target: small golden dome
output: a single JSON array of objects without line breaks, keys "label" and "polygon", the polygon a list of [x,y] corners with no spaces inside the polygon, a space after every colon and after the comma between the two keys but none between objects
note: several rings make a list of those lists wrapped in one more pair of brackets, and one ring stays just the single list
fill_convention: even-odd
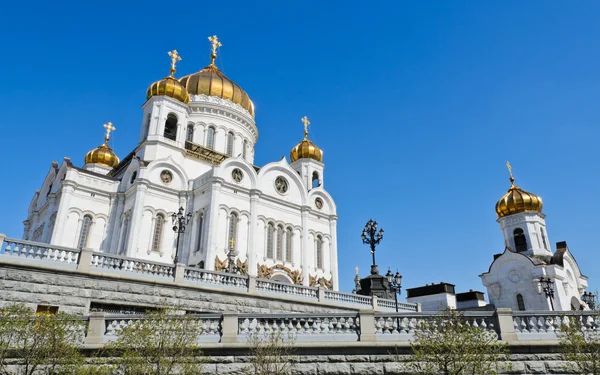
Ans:
[{"label": "small golden dome", "polygon": [[180,78],[179,81],[187,90],[188,94],[198,95],[203,94],[209,96],[216,96],[230,101],[239,105],[250,113],[254,118],[254,106],[247,93],[239,86],[229,79],[212,63],[208,66],[196,73]]},{"label": "small golden dome", "polygon": [[119,163],[119,159],[113,151],[108,145],[108,142],[110,138],[110,133],[116,129],[111,122],[107,122],[109,123],[103,125],[106,130],[105,137],[105,143],[87,153],[84,159],[85,164],[102,164],[110,167],[114,167]]},{"label": "small golden dome", "polygon": [[310,158],[320,162],[322,162],[323,155],[323,151],[311,141],[308,138],[308,126],[310,123],[305,115],[302,119],[305,127],[304,135],[304,139],[298,144],[294,147],[290,153],[291,162],[304,158]]},{"label": "small golden dome", "polygon": [[508,191],[497,203],[495,207],[498,218],[522,212],[541,212],[543,206],[542,199],[536,195],[525,191],[521,189],[514,184],[514,179],[511,174],[510,180],[511,182],[511,186]]},{"label": "small golden dome", "polygon": [[85,157],[85,164],[102,164],[111,167],[115,167],[119,162],[119,158],[115,154],[111,148],[105,143],[94,149],[88,152]]},{"label": "small golden dome", "polygon": [[181,102],[185,104],[189,104],[190,100],[189,94],[184,86],[177,80],[172,76],[168,76],[163,79],[158,81],[151,84],[147,91],[147,100],[154,96],[168,96]]},{"label": "small golden dome", "polygon": [[158,81],[151,84],[147,91],[147,100],[154,96],[167,96],[189,105],[190,100],[188,92],[185,88],[178,80],[173,77],[176,70],[176,62],[182,60],[176,49],[167,53],[171,58],[171,62],[170,75],[161,80]]}]

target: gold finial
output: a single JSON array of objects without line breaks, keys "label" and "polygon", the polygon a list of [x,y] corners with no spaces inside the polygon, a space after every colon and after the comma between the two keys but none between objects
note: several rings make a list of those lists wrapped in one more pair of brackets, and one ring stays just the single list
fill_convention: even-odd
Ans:
[{"label": "gold finial", "polygon": [[213,65],[214,67],[215,60],[217,57],[217,48],[222,46],[221,42],[219,41],[217,36],[215,35],[214,34],[211,38],[209,35],[208,40],[211,42],[212,46],[211,60],[212,59],[211,65]]},{"label": "gold finial", "polygon": [[230,249],[234,249],[235,247],[235,239],[233,238],[231,238],[229,242],[230,244]]},{"label": "gold finial", "polygon": [[105,139],[105,143],[107,143],[109,141],[110,137],[110,133],[117,129],[113,126],[112,122],[109,122],[103,125],[106,130]]},{"label": "gold finial", "polygon": [[355,267],[356,275],[360,274],[359,273],[359,267],[357,266]]},{"label": "gold finial", "polygon": [[307,117],[308,116],[304,116],[301,120],[304,124],[304,133],[305,139],[308,135],[308,126],[311,124]]},{"label": "gold finial", "polygon": [[171,62],[170,75],[173,76],[176,70],[176,64],[177,62],[182,60],[176,49],[172,51],[168,52],[168,54],[171,58]]},{"label": "gold finial", "polygon": [[515,181],[512,171],[512,167],[509,161],[506,161],[506,165],[509,172],[510,178],[511,183],[514,183],[514,179]]}]

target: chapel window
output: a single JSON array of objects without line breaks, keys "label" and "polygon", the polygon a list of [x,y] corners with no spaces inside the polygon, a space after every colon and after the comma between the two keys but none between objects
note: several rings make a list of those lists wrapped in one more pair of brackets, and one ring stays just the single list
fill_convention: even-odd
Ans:
[{"label": "chapel window", "polygon": [[198,235],[196,248],[196,252],[199,252],[201,249],[201,245],[202,241],[204,218],[203,213],[201,213],[199,214],[198,225]]},{"label": "chapel window", "polygon": [[514,241],[516,250],[518,252],[522,252],[527,251],[527,241],[524,232],[521,228],[516,228],[513,232]]},{"label": "chapel window", "polygon": [[239,219],[236,213],[231,213],[230,216],[229,221],[228,242],[228,248],[231,249],[236,249],[236,243],[237,231],[238,223]]},{"label": "chapel window", "polygon": [[247,159],[247,155],[248,141],[245,139],[244,138],[243,145],[242,155],[245,160]]},{"label": "chapel window", "polygon": [[227,135],[227,139],[226,152],[227,155],[232,156],[233,152],[234,134],[231,132],[230,131]]},{"label": "chapel window", "polygon": [[273,259],[273,235],[274,237],[275,228],[273,224],[269,222],[267,229],[267,257]]},{"label": "chapel window", "polygon": [[549,250],[548,248],[546,235],[544,229],[542,228],[540,228],[540,231],[544,248],[547,250]]},{"label": "chapel window", "polygon": [[322,249],[323,245],[323,241],[321,236],[317,236],[316,241],[316,249],[317,265],[317,269],[323,269],[323,251]]},{"label": "chapel window", "polygon": [[283,261],[283,236],[284,230],[282,226],[278,226],[277,229],[277,260],[279,260]]},{"label": "chapel window", "polygon": [[320,186],[319,177],[319,176],[318,172],[314,171],[312,175],[312,187],[315,188],[319,186]]},{"label": "chapel window", "polygon": [[83,218],[82,224],[79,236],[78,245],[78,249],[82,249],[87,246],[87,245],[90,229],[92,222],[92,217],[86,214]]},{"label": "chapel window", "polygon": [[523,294],[517,294],[516,298],[517,300],[518,310],[521,311],[525,311],[525,306],[524,299],[522,295]]},{"label": "chapel window", "polygon": [[174,141],[176,140],[177,128],[177,121],[178,121],[177,117],[173,114],[169,114],[165,123],[164,136],[164,137]]},{"label": "chapel window", "polygon": [[214,149],[215,135],[215,128],[211,126],[211,127],[208,128],[207,139],[206,146],[211,149]]},{"label": "chapel window", "polygon": [[194,125],[192,124],[188,124],[187,127],[186,137],[186,141],[191,142],[193,142],[194,129]]},{"label": "chapel window", "polygon": [[286,256],[285,260],[288,262],[292,262],[293,261],[292,256],[292,241],[293,233],[291,228],[287,228],[286,233]]},{"label": "chapel window", "polygon": [[156,216],[152,245],[152,251],[159,252],[160,250],[162,239],[163,230],[164,224],[164,215],[160,214]]}]

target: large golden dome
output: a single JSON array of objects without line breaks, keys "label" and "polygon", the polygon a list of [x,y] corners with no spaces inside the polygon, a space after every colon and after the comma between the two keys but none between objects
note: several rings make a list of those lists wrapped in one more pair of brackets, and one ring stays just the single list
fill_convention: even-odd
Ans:
[{"label": "large golden dome", "polygon": [[208,66],[196,73],[182,77],[178,80],[187,90],[188,94],[198,95],[203,94],[209,96],[215,96],[229,100],[234,103],[238,104],[245,109],[254,117],[254,106],[247,93],[239,86],[229,79],[212,63]]},{"label": "large golden dome", "polygon": [[508,191],[497,203],[495,207],[498,218],[522,212],[541,212],[543,206],[542,199],[533,193],[527,192],[521,189],[514,184],[514,179],[511,174],[510,180],[511,182],[511,186]]},{"label": "large golden dome", "polygon": [[151,84],[147,90],[147,100],[154,96],[167,96],[189,105],[190,98],[186,89],[178,80],[173,77],[176,70],[176,62],[180,61],[181,59],[176,49],[167,53],[171,58],[171,62],[170,75],[162,79]]},{"label": "large golden dome", "polygon": [[310,123],[305,115],[302,120],[304,123],[305,128],[304,135],[304,139],[291,150],[290,155],[291,162],[304,158],[310,158],[320,162],[322,162],[323,155],[323,151],[311,141],[308,138],[308,126]]},{"label": "large golden dome", "polygon": [[108,145],[108,140],[109,142],[111,132],[116,129],[111,122],[107,122],[109,123],[103,125],[106,130],[105,139],[105,143],[92,150],[87,153],[84,159],[85,164],[100,164],[108,166],[112,168],[119,164],[119,159],[113,151]]}]

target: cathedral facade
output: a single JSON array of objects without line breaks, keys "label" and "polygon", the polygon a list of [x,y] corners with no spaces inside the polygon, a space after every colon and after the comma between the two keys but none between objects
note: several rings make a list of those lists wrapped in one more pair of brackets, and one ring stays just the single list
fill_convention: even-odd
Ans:
[{"label": "cathedral facade", "polygon": [[[336,204],[324,187],[323,151],[308,139],[308,119],[304,117],[304,138],[291,150],[289,163],[285,158],[260,167],[253,164],[258,133],[253,104],[248,94],[219,70],[215,64],[218,40],[211,36],[213,46],[210,64],[199,72],[176,79],[174,66],[180,58],[176,51],[171,52],[171,70],[168,76],[150,85],[144,105],[138,146],[120,161],[109,145],[110,134],[116,127],[106,123],[105,142],[85,155],[83,167],[77,167],[68,157],[60,164],[53,162],[40,190],[35,193],[25,221],[24,239],[73,248],[85,248],[131,258],[171,264],[177,258],[181,263],[219,272],[234,261],[237,272],[282,282],[303,285],[319,285],[338,291],[336,222]],[[173,230],[172,216],[180,212],[184,215],[185,231],[179,235]]]}]

